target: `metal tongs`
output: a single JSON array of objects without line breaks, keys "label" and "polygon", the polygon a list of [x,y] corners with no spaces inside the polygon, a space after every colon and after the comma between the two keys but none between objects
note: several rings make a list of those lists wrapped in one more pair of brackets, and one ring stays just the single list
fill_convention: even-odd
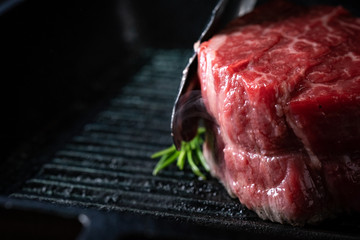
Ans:
[{"label": "metal tongs", "polygon": [[[189,141],[196,136],[199,119],[206,112],[203,104],[194,104],[194,101],[201,99],[199,78],[197,76],[197,54],[195,48],[195,51],[184,70],[179,89],[179,92],[174,104],[171,121],[171,126],[173,141],[177,149],[181,149],[181,141]],[[256,3],[256,0],[219,0],[219,1],[213,10],[211,17],[206,27],[195,46],[199,46],[203,42],[208,40],[221,29],[231,20],[238,16],[242,16],[251,11],[254,7]]]}]

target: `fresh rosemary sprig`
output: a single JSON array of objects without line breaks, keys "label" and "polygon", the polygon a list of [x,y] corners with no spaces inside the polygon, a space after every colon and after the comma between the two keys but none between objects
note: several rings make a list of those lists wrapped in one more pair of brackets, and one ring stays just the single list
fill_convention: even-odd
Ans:
[{"label": "fresh rosemary sprig", "polygon": [[197,134],[191,141],[187,142],[183,141],[181,144],[181,148],[180,151],[176,150],[175,145],[155,153],[151,157],[152,159],[161,157],[153,171],[153,175],[157,175],[160,171],[176,161],[176,164],[179,169],[183,171],[186,159],[193,173],[200,178],[204,180],[206,179],[205,175],[200,171],[199,166],[200,164],[208,173],[209,168],[202,153],[201,147],[203,143],[203,135],[205,132],[205,128],[201,127],[197,130]]}]

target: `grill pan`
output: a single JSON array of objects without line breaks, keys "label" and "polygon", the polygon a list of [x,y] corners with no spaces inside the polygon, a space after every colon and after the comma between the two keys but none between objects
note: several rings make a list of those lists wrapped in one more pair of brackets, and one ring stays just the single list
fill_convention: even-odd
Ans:
[{"label": "grill pan", "polygon": [[[317,226],[294,227],[263,221],[236,200],[229,197],[226,191],[218,181],[208,176],[208,180],[202,181],[193,176],[189,168],[182,172],[173,167],[163,171],[157,177],[151,174],[156,161],[149,158],[152,153],[168,146],[172,142],[169,125],[172,106],[177,93],[179,81],[182,71],[193,50],[175,47],[159,49],[156,45],[142,49],[141,58],[146,60],[138,70],[130,77],[130,81],[117,86],[114,95],[93,108],[90,114],[78,121],[56,142],[56,146],[51,145],[46,151],[35,154],[30,158],[23,157],[28,162],[15,169],[8,169],[15,164],[2,165],[2,177],[13,174],[20,179],[8,181],[1,183],[0,214],[1,232],[21,237],[34,236],[39,239],[48,237],[52,234],[60,233],[62,228],[69,229],[68,235],[57,235],[64,238],[91,239],[181,239],[236,239],[241,238],[266,239],[360,239],[360,225],[359,216],[345,215],[333,220],[329,220]],[[47,223],[48,228],[37,231],[33,226],[43,226]]]},{"label": "grill pan", "polygon": [[172,102],[177,90],[177,79],[191,52],[180,50],[151,50],[151,59],[120,92],[92,121],[84,125],[82,131],[64,145],[62,149],[56,152],[49,162],[44,164],[38,174],[26,182],[19,191],[11,194],[10,198],[34,200],[46,202],[59,206],[67,206],[111,212],[130,213],[203,225],[209,227],[216,226],[240,234],[258,233],[259,237],[265,236],[280,238],[341,239],[352,239],[359,236],[359,221],[351,218],[342,219],[342,226],[338,226],[338,220],[316,227],[298,228],[262,221],[252,212],[243,207],[238,201],[230,198],[224,188],[214,179],[203,181],[196,179],[188,168],[181,173],[173,167],[156,176],[150,175],[156,162],[148,157],[154,152],[171,144],[169,125]]}]

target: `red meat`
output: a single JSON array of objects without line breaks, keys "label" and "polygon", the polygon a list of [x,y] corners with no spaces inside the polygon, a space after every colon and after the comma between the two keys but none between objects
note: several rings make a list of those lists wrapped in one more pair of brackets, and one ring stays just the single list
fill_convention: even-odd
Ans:
[{"label": "red meat", "polygon": [[209,127],[207,142],[203,150],[212,169],[212,174],[219,178],[231,194],[235,194],[244,205],[257,212],[260,217],[274,221],[300,224],[319,221],[342,210],[360,210],[360,21],[341,7],[319,6],[309,8],[294,6],[281,1],[271,6],[264,6],[241,18],[234,20],[228,27],[208,41],[201,44],[198,50],[199,64],[198,70],[205,106],[216,122]]}]

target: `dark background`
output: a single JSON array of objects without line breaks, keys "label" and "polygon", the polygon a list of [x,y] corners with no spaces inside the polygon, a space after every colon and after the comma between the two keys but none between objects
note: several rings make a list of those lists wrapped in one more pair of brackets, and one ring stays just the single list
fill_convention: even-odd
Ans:
[{"label": "dark background", "polygon": [[151,47],[169,48],[174,47],[191,48],[201,32],[216,1],[158,1],[21,1],[1,1],[0,9],[15,3],[13,7],[3,11],[0,17],[1,70],[0,105],[1,112],[0,133],[0,163],[14,153],[26,156],[36,148],[51,141],[68,128],[79,118],[90,111],[101,101],[114,94],[142,62],[145,49]]}]

